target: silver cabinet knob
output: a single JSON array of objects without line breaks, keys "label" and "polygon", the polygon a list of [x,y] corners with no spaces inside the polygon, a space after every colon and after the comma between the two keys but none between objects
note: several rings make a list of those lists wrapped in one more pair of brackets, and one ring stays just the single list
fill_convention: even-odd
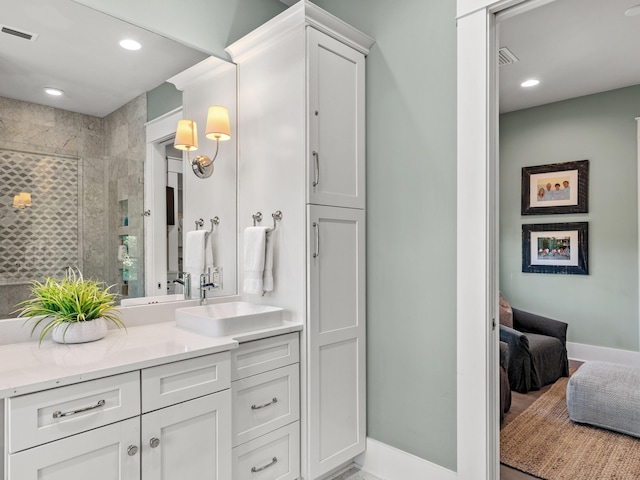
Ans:
[{"label": "silver cabinet knob", "polygon": [[130,445],[127,449],[127,454],[130,456],[134,456],[136,455],[138,451],[138,447],[134,445]]},{"label": "silver cabinet knob", "polygon": [[155,438],[151,438],[150,443],[151,448],[155,448],[159,446],[160,442],[160,440],[159,439],[154,437]]}]

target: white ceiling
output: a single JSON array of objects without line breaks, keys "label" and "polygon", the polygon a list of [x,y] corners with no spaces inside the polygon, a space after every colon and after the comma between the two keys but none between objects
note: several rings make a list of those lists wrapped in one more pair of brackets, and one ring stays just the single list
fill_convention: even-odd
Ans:
[{"label": "white ceiling", "polygon": [[[156,87],[167,79],[203,59],[207,55],[69,0],[0,0],[0,25],[37,34],[38,38],[33,42],[0,33],[0,96],[8,97],[102,117],[110,113],[140,94]],[[500,68],[500,112],[506,112],[627,86],[640,84],[640,15],[626,18],[623,11],[640,3],[640,0],[556,0],[546,5],[509,18],[499,24],[500,36],[499,46],[506,46],[519,58],[518,62]],[[125,36],[135,38],[143,44],[141,51],[131,52],[119,47],[118,42]],[[51,97],[42,92],[44,86],[55,86],[65,91],[65,97]],[[532,77],[538,78],[541,84],[529,89],[520,88],[520,82]],[[289,4],[293,0],[280,0]]]},{"label": "white ceiling", "polygon": [[[633,85],[640,84],[640,15],[628,17],[623,14],[627,8],[640,4],[640,0],[557,0],[548,4],[513,17],[499,23],[499,47],[505,46],[519,58],[518,62],[500,67],[500,112],[506,112]],[[519,84],[530,78],[541,80],[538,86],[526,89]]]},{"label": "white ceiling", "polygon": [[[156,87],[171,77],[207,57],[207,55],[69,0],[0,0],[0,25],[39,35],[34,42],[0,32],[0,96],[41,104],[100,117],[107,115],[139,95]],[[134,39],[142,44],[142,49],[134,52],[125,50],[119,46],[119,41],[125,37]],[[61,97],[52,97],[44,93],[43,88],[47,86],[61,88],[66,94]]]}]

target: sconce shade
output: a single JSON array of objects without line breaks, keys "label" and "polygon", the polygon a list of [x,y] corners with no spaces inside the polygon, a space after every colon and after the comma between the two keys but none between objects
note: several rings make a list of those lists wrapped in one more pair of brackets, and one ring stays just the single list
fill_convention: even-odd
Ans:
[{"label": "sconce shade", "polygon": [[31,195],[29,192],[21,192],[20,194],[16,195],[14,195],[13,202],[13,207],[18,208],[24,208],[28,206],[32,206],[32,202]]},{"label": "sconce shade", "polygon": [[178,122],[174,144],[175,148],[188,151],[197,150],[198,146],[197,129],[196,122],[191,120],[183,119]]},{"label": "sconce shade", "polygon": [[20,195],[20,197],[22,201],[25,206],[32,206],[32,202],[31,195],[29,192],[21,192]]},{"label": "sconce shade", "polygon": [[225,141],[231,139],[231,133],[228,109],[223,106],[211,106],[208,110],[207,120],[205,132],[205,136],[209,139],[214,140]]}]

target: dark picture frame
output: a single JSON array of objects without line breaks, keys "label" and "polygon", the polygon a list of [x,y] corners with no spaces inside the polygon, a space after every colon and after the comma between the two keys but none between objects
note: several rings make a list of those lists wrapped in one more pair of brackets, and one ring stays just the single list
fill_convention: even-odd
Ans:
[{"label": "dark picture frame", "polygon": [[589,160],[576,161],[526,167],[522,167],[521,210],[521,215],[573,214],[578,213],[588,213],[588,192]]},{"label": "dark picture frame", "polygon": [[522,224],[522,272],[529,273],[540,273],[588,275],[588,222],[570,222],[566,223],[528,224]]}]

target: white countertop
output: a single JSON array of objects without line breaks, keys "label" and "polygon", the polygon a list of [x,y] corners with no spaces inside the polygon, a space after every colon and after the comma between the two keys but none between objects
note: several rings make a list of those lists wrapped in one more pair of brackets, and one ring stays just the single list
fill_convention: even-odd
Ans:
[{"label": "white countertop", "polygon": [[127,331],[110,328],[105,338],[95,342],[68,345],[55,343],[47,337],[40,346],[37,340],[0,346],[0,399],[84,381],[194,357],[236,349],[240,343],[301,330],[303,325],[287,322],[281,326],[238,334],[227,337],[209,337],[178,328],[173,321],[140,326],[127,327]]}]

